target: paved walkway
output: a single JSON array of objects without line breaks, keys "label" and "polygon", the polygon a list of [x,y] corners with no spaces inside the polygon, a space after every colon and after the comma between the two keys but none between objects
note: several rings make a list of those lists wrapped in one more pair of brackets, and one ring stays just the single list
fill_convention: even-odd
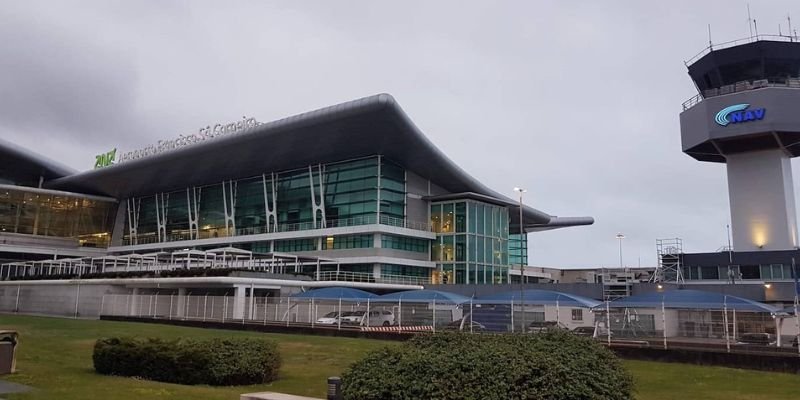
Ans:
[{"label": "paved walkway", "polygon": [[26,392],[32,390],[33,388],[28,386],[11,382],[0,380],[0,396],[7,394]]}]

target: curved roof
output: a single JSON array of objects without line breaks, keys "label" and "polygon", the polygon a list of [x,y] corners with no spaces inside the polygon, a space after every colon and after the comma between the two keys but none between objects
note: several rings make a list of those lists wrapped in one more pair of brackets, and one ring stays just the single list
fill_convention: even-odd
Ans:
[{"label": "curved roof", "polygon": [[378,296],[372,293],[357,289],[345,287],[328,287],[326,288],[315,289],[300,293],[290,296],[293,298],[298,298],[327,300],[359,301],[376,298]]},{"label": "curved roof", "polygon": [[0,140],[0,181],[7,180],[13,183],[25,185],[38,186],[40,176],[47,180],[55,179],[76,173],[75,171],[69,168],[33,152],[1,139]]},{"label": "curved roof", "polygon": [[[190,186],[207,184],[258,175],[265,171],[284,171],[316,164],[333,162],[380,154],[425,178],[429,179],[450,193],[470,192],[509,202],[513,201],[494,191],[468,174],[444,155],[415,125],[391,95],[379,94],[266,123],[237,134],[225,136],[163,153],[61,178],[45,184],[53,188],[109,195],[120,198],[180,189]],[[528,230],[547,229],[561,226],[588,225],[595,221],[590,217],[559,219],[527,206],[523,210]],[[557,226],[551,226],[551,221],[561,223]],[[512,223],[517,218],[512,212]]]},{"label": "curved roof", "polygon": [[460,295],[448,292],[433,290],[415,290],[396,292],[380,296],[377,298],[371,300],[375,302],[400,302],[400,301],[408,303],[430,303],[435,301],[444,304],[459,304],[470,301],[470,298]]},{"label": "curved roof", "polygon": [[518,304],[522,303],[536,305],[555,305],[557,304],[569,307],[584,307],[591,308],[601,304],[599,301],[589,298],[568,293],[555,291],[530,289],[531,290],[518,291],[520,290],[504,292],[477,298],[472,302],[482,304]]},{"label": "curved roof", "polygon": [[[662,301],[665,308],[684,309],[720,310],[726,308],[732,310],[754,312],[764,312],[773,313],[777,311],[775,307],[748,299],[716,292],[684,289],[679,289],[660,292],[650,292],[631,296],[610,302],[609,307],[614,308],[662,308]],[[601,305],[596,308],[602,308],[605,306]]]}]

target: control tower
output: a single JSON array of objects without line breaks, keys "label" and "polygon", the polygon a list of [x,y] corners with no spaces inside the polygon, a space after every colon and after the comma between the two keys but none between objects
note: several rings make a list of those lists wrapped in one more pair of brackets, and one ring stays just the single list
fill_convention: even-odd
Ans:
[{"label": "control tower", "polygon": [[776,36],[761,36],[707,48],[687,63],[688,72],[700,93],[684,103],[680,121],[683,152],[700,161],[726,163],[734,251],[789,250],[796,249],[798,245],[795,202],[790,159],[800,155],[800,44],[796,37]]}]

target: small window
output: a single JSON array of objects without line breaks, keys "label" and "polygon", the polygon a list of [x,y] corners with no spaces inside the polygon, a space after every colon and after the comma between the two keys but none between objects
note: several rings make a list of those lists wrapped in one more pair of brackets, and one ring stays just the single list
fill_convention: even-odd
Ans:
[{"label": "small window", "polygon": [[583,319],[583,310],[581,309],[572,309],[572,320],[575,321],[582,321]]}]

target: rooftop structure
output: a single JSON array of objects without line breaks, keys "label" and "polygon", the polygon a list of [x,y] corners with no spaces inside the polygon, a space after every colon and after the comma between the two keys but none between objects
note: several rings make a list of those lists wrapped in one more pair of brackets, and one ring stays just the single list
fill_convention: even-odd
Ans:
[{"label": "rooftop structure", "polygon": [[[0,165],[0,253],[0,276],[10,279],[16,275],[55,274],[63,258],[78,259],[69,271],[97,270],[97,259],[116,262],[110,271],[120,270],[120,259],[128,269],[153,267],[152,254],[204,254],[225,248],[253,255],[244,263],[274,269],[273,254],[287,255],[292,270],[320,280],[346,276],[353,281],[386,282],[387,276],[416,282],[489,284],[509,282],[509,266],[527,262],[526,240],[517,233],[521,225],[525,233],[594,223],[591,217],[558,217],[525,205],[520,214],[518,203],[476,180],[444,155],[420,131],[390,95],[381,94],[266,123],[249,119],[202,129],[197,133],[132,151],[114,149],[98,156],[93,170],[77,173],[8,143],[0,143],[0,160],[15,160]],[[202,264],[197,258],[181,265],[171,256],[156,263],[162,269],[191,268]],[[222,266],[218,256],[210,263]]]}]

